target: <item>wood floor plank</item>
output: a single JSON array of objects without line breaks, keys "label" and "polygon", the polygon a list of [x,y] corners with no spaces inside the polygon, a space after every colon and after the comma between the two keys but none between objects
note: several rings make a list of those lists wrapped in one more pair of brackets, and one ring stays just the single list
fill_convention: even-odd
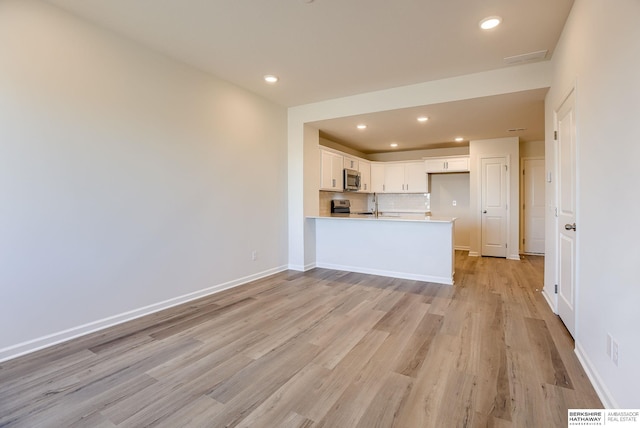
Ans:
[{"label": "wood floor plank", "polygon": [[566,426],[567,408],[598,408],[602,405],[573,351],[574,342],[542,296],[543,257],[525,256],[521,261],[467,256],[467,252],[456,251],[455,286],[322,269],[300,272],[286,271],[0,364],[0,427],[137,427],[142,426],[259,427],[513,427]]},{"label": "wood floor plank", "polygon": [[195,399],[162,421],[157,423],[157,427],[175,428],[176,427],[203,428],[207,428],[211,427],[209,421],[218,414],[224,411],[224,405],[205,395],[195,398]]},{"label": "wood floor plank", "polygon": [[297,373],[287,382],[245,418],[241,422],[237,427],[250,428],[256,426],[279,426],[278,424],[289,417],[292,412],[306,421],[311,420],[298,414],[295,410],[308,399],[309,393],[318,387],[317,384],[318,379],[323,379],[331,374],[331,370],[317,365],[312,362]]},{"label": "wood floor plank", "polygon": [[418,372],[408,395],[398,411],[398,420],[396,425],[400,427],[417,427],[446,426],[439,423],[438,417],[441,408],[448,408],[449,403],[456,401],[458,397],[447,397],[444,393],[450,375],[455,369],[455,363],[448,353],[454,343],[454,337],[440,333],[433,340],[433,347],[439,350],[428,354],[422,367]]},{"label": "wood floor plank", "polygon": [[296,412],[315,421],[320,421],[337,401],[353,379],[360,375],[360,371],[365,364],[367,364],[387,338],[389,334],[378,330],[372,330],[352,349],[328,375],[317,380],[315,384],[307,391],[307,399],[297,404]]},{"label": "wood floor plank", "polygon": [[526,323],[528,332],[533,345],[532,352],[537,353],[537,358],[541,363],[539,365],[543,378],[544,382],[563,387],[573,389],[573,385],[554,342],[549,332],[545,320],[526,318]]},{"label": "wood floor plank", "polygon": [[392,427],[397,422],[398,410],[401,404],[408,394],[413,384],[413,379],[407,376],[402,375],[390,372],[387,376],[378,392],[360,418],[356,428],[377,428]]},{"label": "wood floor plank", "polygon": [[432,344],[435,337],[439,332],[441,328],[443,320],[442,316],[426,313],[411,336],[409,341],[399,357],[395,367],[395,371],[400,374],[414,378],[424,363],[427,353],[433,349]]}]

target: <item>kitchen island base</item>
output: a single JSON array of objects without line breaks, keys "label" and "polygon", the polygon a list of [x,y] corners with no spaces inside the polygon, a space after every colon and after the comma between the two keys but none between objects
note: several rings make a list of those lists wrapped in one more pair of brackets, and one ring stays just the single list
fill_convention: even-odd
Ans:
[{"label": "kitchen island base", "polygon": [[370,218],[310,217],[306,221],[315,221],[316,245],[316,267],[370,274],[451,285],[454,281],[454,258],[453,231],[454,219],[397,220]]}]

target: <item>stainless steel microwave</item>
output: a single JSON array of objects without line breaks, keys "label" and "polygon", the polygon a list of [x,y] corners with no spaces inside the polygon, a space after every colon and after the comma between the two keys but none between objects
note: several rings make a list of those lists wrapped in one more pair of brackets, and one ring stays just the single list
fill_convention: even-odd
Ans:
[{"label": "stainless steel microwave", "polygon": [[359,171],[344,168],[344,191],[356,191],[360,190],[361,176]]}]

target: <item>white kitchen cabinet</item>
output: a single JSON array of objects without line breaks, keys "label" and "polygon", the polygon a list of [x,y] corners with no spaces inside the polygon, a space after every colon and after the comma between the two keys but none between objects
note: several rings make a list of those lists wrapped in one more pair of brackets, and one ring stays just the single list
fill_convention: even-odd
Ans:
[{"label": "white kitchen cabinet", "polygon": [[361,181],[360,192],[365,193],[372,193],[371,180],[371,163],[363,160],[358,160],[358,169],[361,175]]},{"label": "white kitchen cabinet", "polygon": [[344,161],[342,156],[333,152],[327,151],[321,149],[321,181],[320,190],[338,191],[343,191],[343,165]]},{"label": "white kitchen cabinet", "polygon": [[403,193],[405,184],[405,169],[404,164],[388,163],[385,166],[385,173],[384,175],[385,179],[384,184],[384,192],[389,193]]},{"label": "white kitchen cabinet", "polygon": [[423,161],[417,162],[394,162],[375,164],[371,164],[372,186],[373,191],[377,193],[426,193],[428,188],[427,179]]},{"label": "white kitchen cabinet", "polygon": [[460,157],[458,158],[452,158],[447,160],[446,168],[448,172],[469,172],[470,168],[470,157]]},{"label": "white kitchen cabinet", "polygon": [[425,193],[428,189],[427,176],[423,162],[413,162],[405,164],[405,184],[404,191],[410,193]]},{"label": "white kitchen cabinet", "polygon": [[359,170],[359,160],[355,158],[347,156],[344,156],[344,160],[343,164],[345,169]]},{"label": "white kitchen cabinet", "polygon": [[381,163],[371,163],[370,167],[371,173],[371,191],[375,193],[384,193],[385,173],[385,165]]},{"label": "white kitchen cabinet", "polygon": [[463,157],[439,158],[435,158],[425,159],[424,166],[427,173],[436,173],[459,172],[469,172],[469,156],[461,156]]}]

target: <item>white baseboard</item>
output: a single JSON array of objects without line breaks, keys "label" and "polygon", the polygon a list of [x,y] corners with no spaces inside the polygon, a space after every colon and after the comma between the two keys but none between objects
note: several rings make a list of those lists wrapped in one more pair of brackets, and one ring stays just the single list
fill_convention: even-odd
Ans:
[{"label": "white baseboard", "polygon": [[574,351],[576,355],[587,375],[597,394],[605,408],[610,409],[619,409],[619,407],[606,386],[598,374],[581,345],[578,341],[576,341]]},{"label": "white baseboard", "polygon": [[512,260],[521,260],[520,254],[519,253],[517,254],[512,254],[507,257],[507,259]]},{"label": "white baseboard", "polygon": [[476,251],[469,251],[469,252],[468,256],[473,257],[478,257],[480,256],[478,252]]},{"label": "white baseboard", "polygon": [[432,282],[447,285],[453,285],[453,277],[444,277],[425,275],[421,275],[403,272],[389,271],[356,267],[321,263],[317,263],[317,267],[342,271],[361,273],[396,278],[422,281],[427,282]]},{"label": "white baseboard", "polygon": [[310,264],[302,265],[297,265],[288,264],[287,269],[301,272],[305,272],[310,270],[316,267],[316,263],[308,263]]},{"label": "white baseboard", "polygon": [[287,270],[287,266],[280,266],[204,289],[133,310],[58,332],[0,349],[0,362],[6,361],[92,333],[157,312],[238,286]]},{"label": "white baseboard", "polygon": [[557,310],[554,303],[548,293],[547,293],[545,288],[544,287],[541,291],[541,293],[547,303],[554,314],[557,314]]},{"label": "white baseboard", "polygon": [[469,251],[470,249],[470,247],[468,246],[454,246],[455,251],[456,250],[465,251]]}]

